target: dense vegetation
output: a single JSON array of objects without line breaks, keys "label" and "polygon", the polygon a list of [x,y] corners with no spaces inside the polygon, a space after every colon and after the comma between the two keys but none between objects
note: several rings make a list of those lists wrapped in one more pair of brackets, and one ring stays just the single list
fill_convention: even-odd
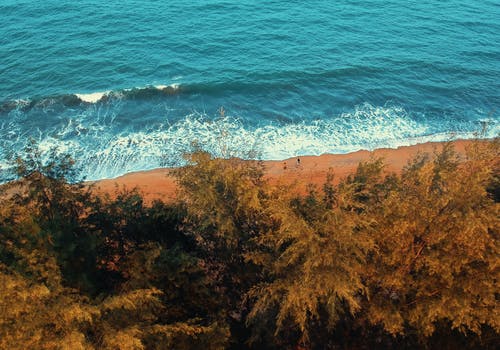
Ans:
[{"label": "dense vegetation", "polygon": [[459,158],[450,143],[432,155],[420,155],[407,164],[401,174],[385,174],[382,159],[360,164],[356,172],[334,185],[332,172],[321,189],[311,186],[305,195],[288,187],[272,187],[264,180],[261,162],[215,159],[205,152],[196,152],[188,156],[189,165],[176,171],[180,192],[177,202],[144,204],[139,191],[120,191],[115,198],[97,198],[79,180],[72,159],[55,154],[45,163],[34,145],[30,145],[27,157],[14,159],[20,180],[2,186],[0,213],[0,349],[313,349],[496,348],[500,335],[499,288],[500,169],[499,145],[497,141],[472,144],[466,158]]}]

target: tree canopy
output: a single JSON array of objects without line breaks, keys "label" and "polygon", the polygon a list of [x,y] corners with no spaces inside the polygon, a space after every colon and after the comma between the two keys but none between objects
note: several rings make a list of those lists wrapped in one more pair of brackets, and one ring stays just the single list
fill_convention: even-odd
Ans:
[{"label": "tree canopy", "polygon": [[360,163],[355,173],[333,182],[335,169],[326,177],[323,187],[309,186],[306,195],[288,186],[270,184],[265,178],[262,162],[237,159],[220,159],[200,150],[186,156],[189,164],[175,171],[180,194],[176,200],[145,205],[139,190],[118,190],[113,197],[97,197],[82,180],[72,159],[55,151],[47,158],[42,158],[34,142],[28,145],[26,156],[12,159],[19,179],[0,187],[0,349],[331,349],[496,348],[500,335],[499,297],[500,157],[498,140],[473,142],[465,155],[456,154],[452,142],[430,154],[419,154],[398,175],[386,172],[382,158]]}]

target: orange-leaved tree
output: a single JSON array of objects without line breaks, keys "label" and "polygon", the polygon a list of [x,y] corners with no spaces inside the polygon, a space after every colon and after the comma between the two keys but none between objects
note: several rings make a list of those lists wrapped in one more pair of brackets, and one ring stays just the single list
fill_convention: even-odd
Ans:
[{"label": "orange-leaved tree", "polygon": [[[260,324],[267,324],[269,328],[264,331],[274,330],[274,336],[282,341],[282,346],[294,344],[310,347],[319,342],[326,346],[326,339],[313,339],[312,333],[321,333],[321,329],[332,330],[339,320],[354,315],[360,308],[361,295],[365,292],[362,277],[367,252],[372,248],[373,242],[364,227],[369,224],[368,219],[356,204],[361,185],[357,180],[345,181],[343,186],[333,187],[330,176],[321,193],[312,187],[305,197],[298,197],[287,187],[277,188],[268,199],[267,214],[274,222],[273,229],[257,238],[261,250],[250,255],[249,258],[261,263],[267,275],[267,279],[253,287],[248,296],[255,301],[248,322],[256,328]],[[369,176],[378,174],[379,170]]]},{"label": "orange-leaved tree", "polygon": [[367,209],[375,222],[370,228],[370,234],[375,241],[376,247],[368,262],[365,277],[369,293],[366,305],[366,318],[369,323],[381,326],[393,335],[415,333],[422,338],[430,336],[441,327],[456,329],[465,333],[479,334],[486,326],[500,332],[500,313],[498,309],[498,282],[500,278],[499,207],[487,190],[494,179],[499,160],[498,142],[474,143],[463,160],[454,152],[452,144],[448,144],[433,156],[421,155],[409,163],[398,180],[385,187],[385,193]]}]

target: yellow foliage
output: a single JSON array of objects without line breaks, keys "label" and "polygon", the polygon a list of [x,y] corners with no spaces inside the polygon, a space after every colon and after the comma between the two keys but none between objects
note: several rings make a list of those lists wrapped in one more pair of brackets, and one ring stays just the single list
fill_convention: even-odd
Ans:
[{"label": "yellow foliage", "polygon": [[276,333],[283,331],[290,322],[299,328],[306,340],[312,320],[320,318],[320,309],[326,310],[331,328],[344,313],[356,314],[360,307],[358,295],[362,294],[364,289],[361,276],[366,253],[373,245],[371,238],[361,229],[365,224],[362,215],[345,209],[352,200],[352,187],[346,185],[337,192],[337,206],[331,208],[328,202],[319,198],[314,191],[306,198],[302,200],[293,197],[286,188],[279,189],[270,196],[267,212],[276,224],[274,229],[259,237],[258,241],[273,256],[264,260],[261,255],[257,255],[258,260],[271,262],[264,268],[268,269],[272,281],[255,286],[248,295],[256,301],[249,317],[250,323],[256,322],[266,313],[276,311]]},{"label": "yellow foliage", "polygon": [[405,322],[426,337],[434,333],[437,322],[450,321],[453,328],[481,333],[481,325],[487,324],[500,331],[500,321],[496,296],[500,277],[499,262],[500,250],[498,238],[500,224],[499,205],[492,200],[485,190],[498,164],[498,147],[496,153],[490,148],[482,152],[477,144],[466,160],[460,161],[449,144],[431,159],[418,158],[405,169],[396,188],[388,191],[379,203],[373,203],[370,213],[376,222],[371,231],[378,249],[369,264],[367,278],[371,295],[367,306],[369,322],[382,324],[391,333],[402,333]]},{"label": "yellow foliage", "polygon": [[[60,291],[51,291],[45,285],[33,283],[2,266],[0,274],[0,285],[4,286],[0,291],[0,349],[86,349],[90,348],[83,335],[78,329],[77,324],[82,318],[88,321],[88,311],[82,310],[76,301],[60,294]],[[65,312],[72,309],[72,315],[68,317]],[[67,317],[59,317],[63,314]]]},{"label": "yellow foliage", "polygon": [[108,350],[141,350],[145,349],[144,345],[142,344],[141,339],[142,331],[136,327],[132,327],[132,328],[120,330],[113,332],[104,334],[103,349]]},{"label": "yellow foliage", "polygon": [[264,182],[262,178],[263,171],[262,166],[259,162],[236,159],[214,159],[206,152],[197,152],[188,156],[189,165],[177,171],[177,179],[181,190],[180,197],[185,203],[191,219],[191,223],[197,225],[198,238],[201,244],[211,245],[220,240],[228,249],[238,247],[242,231],[251,231],[251,227],[255,227],[258,220],[255,216],[262,208],[262,198],[264,194]]}]

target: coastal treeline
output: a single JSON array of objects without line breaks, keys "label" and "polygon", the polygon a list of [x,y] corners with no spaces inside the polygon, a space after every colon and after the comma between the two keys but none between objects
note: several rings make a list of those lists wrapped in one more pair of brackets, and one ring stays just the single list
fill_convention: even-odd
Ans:
[{"label": "coastal treeline", "polygon": [[465,157],[456,154],[450,142],[432,154],[420,154],[409,162],[399,175],[385,172],[382,158],[359,164],[355,174],[336,180],[334,168],[321,187],[309,186],[305,192],[290,185],[273,185],[265,180],[263,163],[236,159],[218,159],[200,150],[186,156],[188,165],[175,171],[179,189],[177,200],[146,205],[139,191],[118,190],[112,197],[94,195],[92,187],[81,181],[72,158],[54,152],[47,161],[32,143],[24,156],[13,159],[19,180],[1,186],[0,225],[0,349],[406,349],[423,348],[456,349],[495,348],[500,340],[499,282],[500,274],[500,168],[499,141],[472,143]]}]

